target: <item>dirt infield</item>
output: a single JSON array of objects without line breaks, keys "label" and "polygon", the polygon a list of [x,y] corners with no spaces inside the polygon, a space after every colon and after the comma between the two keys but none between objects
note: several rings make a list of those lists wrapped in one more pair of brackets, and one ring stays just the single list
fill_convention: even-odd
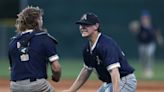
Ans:
[{"label": "dirt infield", "polygon": [[[164,92],[164,82],[160,81],[138,81],[137,92]],[[97,90],[98,88],[101,84],[101,82],[100,81],[90,80],[77,92],[96,92],[96,88]],[[55,82],[50,81],[51,83],[55,88],[57,92],[62,92],[62,90],[66,89],[70,88],[68,87],[74,82],[71,80],[62,80],[62,81],[58,83],[53,83]],[[9,80],[4,79],[0,79],[0,92],[10,92],[9,89]]]}]

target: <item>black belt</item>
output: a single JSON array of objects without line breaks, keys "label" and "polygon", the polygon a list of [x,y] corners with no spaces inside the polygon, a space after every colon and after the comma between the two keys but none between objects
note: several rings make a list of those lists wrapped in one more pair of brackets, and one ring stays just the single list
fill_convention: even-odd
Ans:
[{"label": "black belt", "polygon": [[33,82],[37,80],[37,78],[30,78],[30,82]]},{"label": "black belt", "polygon": [[[29,78],[30,82],[33,82],[37,80],[38,79],[42,79],[40,78]],[[24,81],[22,80],[11,80],[15,82],[20,81]],[[25,79],[23,80],[27,80],[29,79]]]}]

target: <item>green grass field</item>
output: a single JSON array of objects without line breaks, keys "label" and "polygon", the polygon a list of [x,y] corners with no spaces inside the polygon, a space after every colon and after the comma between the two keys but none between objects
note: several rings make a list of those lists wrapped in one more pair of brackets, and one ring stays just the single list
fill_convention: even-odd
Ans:
[{"label": "green grass field", "polygon": [[[62,79],[75,79],[78,75],[80,71],[83,66],[83,64],[82,60],[76,59],[63,59],[65,60],[60,60],[60,61],[62,68]],[[159,80],[164,81],[164,73],[162,72],[164,69],[164,62],[163,62],[164,60],[157,60],[155,63],[154,72],[155,70],[155,75],[153,79],[151,80]],[[0,77],[3,78],[7,78],[8,80],[10,73],[9,69],[8,71],[9,64],[7,60],[0,60]],[[137,79],[141,80],[142,78],[142,71],[143,71],[139,63],[140,62],[138,62],[135,60],[129,60],[129,62],[135,69],[136,70],[135,73],[137,77]],[[96,74],[93,72],[90,78],[91,79],[97,79]],[[49,67],[48,74],[49,75],[51,75],[50,69]]]}]

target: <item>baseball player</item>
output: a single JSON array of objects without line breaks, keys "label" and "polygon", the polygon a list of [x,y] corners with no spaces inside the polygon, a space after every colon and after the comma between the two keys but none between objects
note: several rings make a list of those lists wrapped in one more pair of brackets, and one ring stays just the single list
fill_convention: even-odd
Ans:
[{"label": "baseball player", "polygon": [[57,53],[56,48],[57,41],[51,36],[42,28],[43,22],[42,18],[43,12],[39,7],[27,7],[19,13],[16,22],[17,35],[16,36],[12,38],[11,42],[9,44],[9,54],[8,52],[10,62],[11,74],[11,79],[10,86],[11,92],[55,92],[54,88],[53,88],[47,80],[47,67],[48,63],[50,63],[52,71],[52,80],[56,82],[60,81],[61,71],[61,67],[58,61],[59,57]]},{"label": "baseball player", "polygon": [[98,78],[103,82],[104,82],[101,87],[96,91],[99,92],[135,92],[136,88],[136,79],[134,74],[134,70],[128,63],[124,53],[123,52],[115,41],[110,37],[102,33],[101,34],[100,26],[100,22],[97,16],[93,13],[89,13],[91,12],[84,14],[79,21],[76,22],[76,24],[79,24],[79,28],[82,35],[82,37],[87,38],[87,40],[84,46],[83,50],[84,66],[81,71],[79,75],[73,84],[68,90],[64,90],[63,92],[76,92],[87,80],[91,74],[94,68],[96,70]]},{"label": "baseball player", "polygon": [[140,21],[132,21],[129,26],[130,27],[130,31],[132,31],[136,37],[139,43],[138,49],[140,62],[141,62],[143,70],[143,77],[146,78],[151,79],[154,75],[153,69],[154,63],[154,55],[156,48],[156,42],[162,47],[164,43],[163,40],[163,38],[159,29],[160,28],[158,28],[152,23],[152,19],[150,14],[147,10],[143,10],[140,17]]}]

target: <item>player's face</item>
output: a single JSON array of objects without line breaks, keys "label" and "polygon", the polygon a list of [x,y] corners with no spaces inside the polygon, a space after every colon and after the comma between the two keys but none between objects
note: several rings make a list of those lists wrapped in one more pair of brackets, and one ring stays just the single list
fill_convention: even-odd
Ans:
[{"label": "player's face", "polygon": [[151,24],[151,20],[150,16],[143,16],[142,15],[141,20],[142,25],[146,27],[146,26],[150,26]]},{"label": "player's face", "polygon": [[94,25],[80,25],[79,28],[82,35],[82,37],[88,37],[92,35],[93,33],[93,31],[94,33],[96,29],[97,31],[97,27]]}]

